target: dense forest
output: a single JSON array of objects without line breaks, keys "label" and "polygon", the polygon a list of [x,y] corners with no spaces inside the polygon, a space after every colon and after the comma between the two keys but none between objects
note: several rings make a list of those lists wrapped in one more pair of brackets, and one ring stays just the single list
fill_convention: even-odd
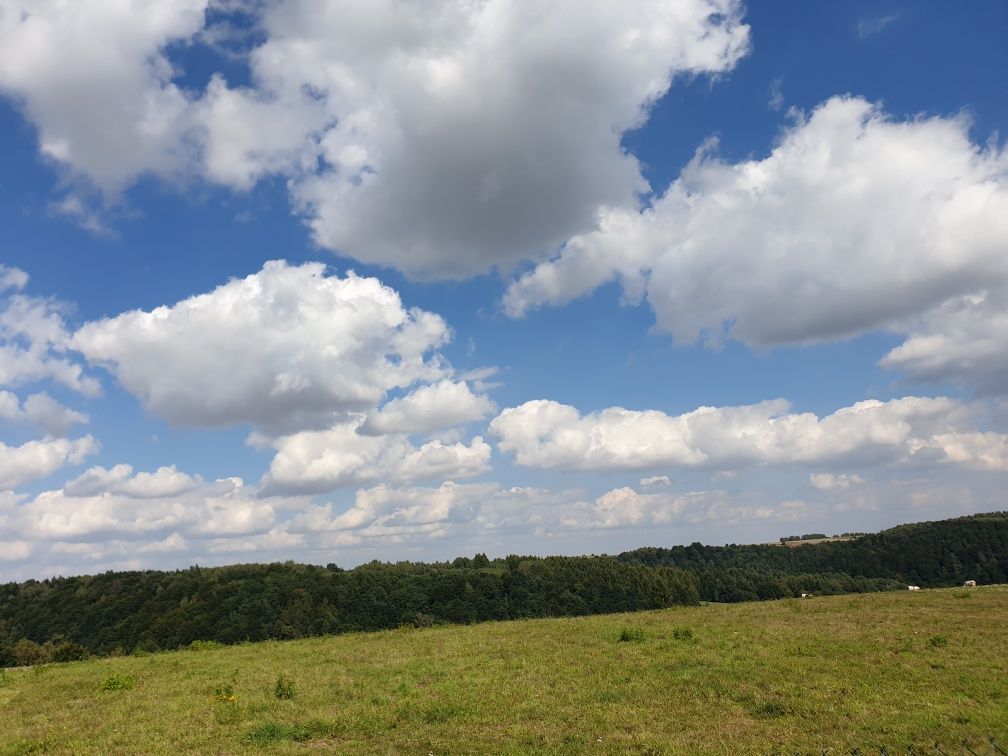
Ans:
[{"label": "dense forest", "polygon": [[904,526],[848,541],[800,545],[685,546],[640,549],[614,557],[510,557],[492,560],[481,554],[447,563],[370,563],[351,570],[288,563],[163,571],[119,572],[0,585],[0,665],[6,666],[77,659],[90,654],[109,654],[177,648],[208,642],[228,643],[435,624],[644,610],[707,601],[741,601],[795,596],[905,589],[907,582],[927,587],[961,584],[967,578],[983,583],[1008,582],[1008,513],[996,513]]}]

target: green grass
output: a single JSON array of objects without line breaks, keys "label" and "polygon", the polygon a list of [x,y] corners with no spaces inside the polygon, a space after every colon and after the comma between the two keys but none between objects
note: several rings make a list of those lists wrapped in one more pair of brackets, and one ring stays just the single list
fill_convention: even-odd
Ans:
[{"label": "green grass", "polygon": [[993,735],[1008,750],[1008,587],[982,587],[964,601],[962,589],[847,596],[675,609],[644,613],[414,629],[95,660],[8,671],[0,679],[0,753],[524,753],[796,753],[898,751],[933,748],[936,740],[955,753],[965,741],[977,750]]}]

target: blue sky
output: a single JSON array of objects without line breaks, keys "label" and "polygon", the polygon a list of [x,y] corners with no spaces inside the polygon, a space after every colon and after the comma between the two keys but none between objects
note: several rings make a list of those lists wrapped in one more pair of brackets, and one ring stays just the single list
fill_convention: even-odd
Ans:
[{"label": "blue sky", "polygon": [[687,542],[758,542],[797,532],[861,530],[999,508],[1008,462],[1004,396],[1008,383],[1008,155],[1005,150],[1008,13],[1003,3],[745,4],[722,0],[604,4],[427,4],[193,0],[165,5],[0,1],[0,490],[0,578],[279,559],[353,564],[370,559],[446,559],[461,553],[580,553]]}]

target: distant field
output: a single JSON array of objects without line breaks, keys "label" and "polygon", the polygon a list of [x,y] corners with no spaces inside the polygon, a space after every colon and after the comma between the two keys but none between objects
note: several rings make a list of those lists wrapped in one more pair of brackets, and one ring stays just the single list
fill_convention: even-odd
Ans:
[{"label": "distant field", "polygon": [[693,607],[642,613],[403,630],[79,662],[7,671],[0,681],[0,753],[138,752],[155,753],[327,752],[366,753],[632,753],[845,752],[933,748],[937,740],[949,754],[965,742],[981,752],[991,735],[1008,751],[1008,586],[998,586]]},{"label": "distant field", "polygon": [[855,537],[847,537],[840,536],[836,537],[831,537],[816,539],[801,539],[784,542],[781,544],[792,548],[805,545],[825,543],[833,543],[853,541]]}]

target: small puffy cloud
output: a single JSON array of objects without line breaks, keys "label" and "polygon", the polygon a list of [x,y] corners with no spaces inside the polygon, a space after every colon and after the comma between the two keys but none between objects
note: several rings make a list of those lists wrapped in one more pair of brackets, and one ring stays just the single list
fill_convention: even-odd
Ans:
[{"label": "small puffy cloud", "polygon": [[326,426],[349,412],[366,409],[378,403],[389,390],[441,377],[447,372],[439,356],[429,354],[451,336],[441,317],[418,309],[405,309],[397,293],[373,278],[327,276],[321,263],[293,266],[274,260],[256,274],[229,282],[208,293],[149,311],[133,311],[83,326],[73,337],[73,345],[92,362],[106,367],[126,389],[138,397],[150,411],[175,424],[203,426],[249,423],[274,431]]},{"label": "small puffy cloud", "polygon": [[728,337],[756,346],[822,342],[895,326],[954,299],[1008,283],[1004,241],[1008,236],[1008,154],[993,143],[983,147],[971,141],[966,117],[894,120],[873,104],[855,97],[834,97],[786,130],[768,156],[732,164],[716,159],[705,147],[666,192],[642,212],[615,209],[602,213],[598,230],[571,239],[557,259],[540,265],[508,287],[504,302],[507,312],[518,316],[544,303],[563,304],[613,279],[620,281],[630,302],[645,298],[655,312],[657,326],[685,344],[701,339],[714,344]]},{"label": "small puffy cloud", "polygon": [[11,267],[0,264],[0,292],[10,289],[21,290],[27,285],[29,278],[28,274],[24,271],[15,267]]},{"label": "small puffy cloud", "polygon": [[11,268],[0,268],[0,386],[16,386],[44,380],[51,380],[86,396],[95,396],[101,391],[98,382],[84,374],[82,367],[70,355],[70,335],[66,325],[67,305],[57,301],[19,293],[27,285],[28,277],[22,270]]},{"label": "small puffy cloud", "polygon": [[436,439],[416,447],[403,435],[373,436],[361,435],[358,421],[336,425],[324,431],[306,431],[278,438],[273,443],[276,453],[264,482],[264,489],[271,492],[319,492],[352,485],[364,485],[381,481],[402,483],[423,480],[468,477],[488,471],[491,447],[479,436],[474,437],[469,445],[461,442],[448,444]]},{"label": "small puffy cloud", "polygon": [[82,497],[95,496],[103,493],[120,495],[131,498],[160,498],[177,496],[192,490],[204,482],[199,478],[194,478],[185,473],[178,471],[174,465],[162,467],[153,473],[141,472],[134,475],[132,466],[124,464],[118,464],[109,469],[98,466],[92,467],[80,476],[66,483],[63,488],[63,493],[70,497]]},{"label": "small puffy cloud", "polygon": [[417,488],[401,489],[384,485],[357,491],[353,506],[339,513],[331,504],[313,507],[293,519],[289,527],[293,532],[360,531],[366,535],[388,535],[393,532],[428,531],[434,526],[471,521],[479,512],[483,502],[491,500],[499,491],[497,484],[459,484],[449,481],[436,488]]},{"label": "small puffy cloud", "polygon": [[780,76],[771,81],[770,88],[770,96],[767,105],[772,110],[780,110],[784,103],[784,97],[782,87],[783,80]]},{"label": "small puffy cloud", "polygon": [[47,435],[65,437],[74,425],[87,423],[90,419],[85,414],[69,409],[44,392],[33,394],[27,397],[22,407],[16,395],[8,391],[0,391],[0,420],[29,423],[40,427]]},{"label": "small puffy cloud", "polygon": [[614,407],[582,416],[574,407],[540,399],[504,411],[489,424],[501,450],[513,454],[520,465],[538,468],[573,470],[640,470],[664,467],[727,469],[756,465],[813,464],[842,461],[875,462],[949,462],[977,469],[1008,469],[1004,434],[976,431],[977,409],[948,398],[905,397],[884,402],[873,400],[860,402],[821,418],[812,413],[792,413],[788,403],[780,399],[739,407],[703,407],[675,417],[659,411],[635,411]]},{"label": "small puffy cloud", "polygon": [[38,426],[48,434],[56,436],[66,436],[71,428],[77,424],[86,424],[89,420],[87,415],[66,407],[44,392],[29,395],[24,402],[23,415],[25,420]]},{"label": "small puffy cloud", "polygon": [[639,483],[640,487],[646,489],[653,489],[671,486],[673,482],[667,475],[661,475],[657,476],[654,476],[642,478]]},{"label": "small puffy cloud", "polygon": [[361,429],[363,434],[426,433],[483,419],[497,410],[495,403],[484,395],[474,394],[466,382],[443,381],[420,387],[404,397],[390,400],[379,411],[369,414]]},{"label": "small puffy cloud", "polygon": [[868,18],[863,18],[859,20],[857,27],[859,37],[864,38],[880,33],[900,18],[901,13],[892,13],[876,17]]},{"label": "small puffy cloud", "polygon": [[0,489],[14,489],[26,483],[46,477],[67,465],[80,464],[88,455],[98,452],[99,444],[91,435],[74,440],[46,438],[27,442],[19,446],[8,446],[0,441]]},{"label": "small puffy cloud", "polygon": [[909,324],[909,336],[904,342],[890,351],[880,362],[883,367],[901,371],[909,380],[916,382],[949,382],[967,386],[982,394],[1002,394],[1008,391],[1008,289],[997,291],[985,291],[951,300]]},{"label": "small puffy cloud", "polygon": [[854,474],[812,473],[809,478],[809,483],[815,488],[821,490],[844,489],[865,483],[861,476]]}]

